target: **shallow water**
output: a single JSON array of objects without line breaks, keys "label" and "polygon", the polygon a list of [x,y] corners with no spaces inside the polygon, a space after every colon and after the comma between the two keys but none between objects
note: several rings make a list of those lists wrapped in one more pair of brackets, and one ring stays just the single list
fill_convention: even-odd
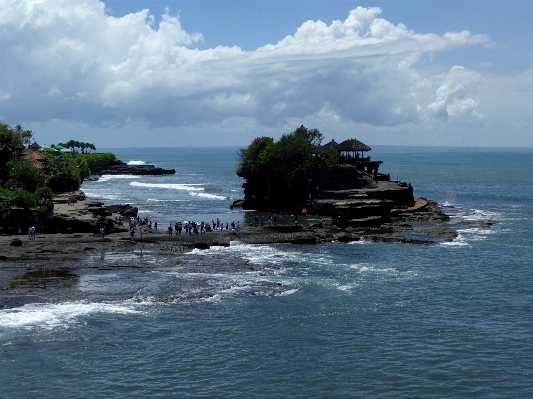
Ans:
[{"label": "shallow water", "polygon": [[[86,259],[87,268],[77,271],[72,288],[84,299],[47,304],[29,304],[19,308],[0,311],[0,398],[25,397],[252,397],[533,397],[532,363],[533,297],[531,289],[533,281],[531,233],[533,183],[530,178],[533,167],[531,153],[397,153],[372,154],[384,162],[384,171],[414,184],[416,194],[447,204],[453,223],[461,223],[460,235],[454,242],[423,246],[362,241],[347,244],[330,243],[313,246],[238,244],[172,256],[164,268],[153,267],[164,261],[158,253],[146,252],[147,268],[99,270],[91,266],[105,267],[141,257],[139,253],[124,254],[104,253]],[[110,203],[110,193],[142,208],[157,219],[245,219],[242,211],[229,212],[226,201],[192,195],[181,189],[128,185],[128,179],[109,179],[82,187]],[[166,180],[164,184],[196,184],[215,195],[239,198],[241,182],[227,169],[216,167],[218,161],[227,166],[234,162],[233,149],[204,155],[194,177],[188,177],[198,153],[177,150],[171,154],[148,154],[148,149],[121,156],[121,160],[151,161],[162,167],[174,167],[183,174]],[[180,198],[179,204],[150,207],[151,199]],[[497,221],[490,229],[464,223],[481,220]],[[145,183],[162,184],[157,178],[143,178]]]}]

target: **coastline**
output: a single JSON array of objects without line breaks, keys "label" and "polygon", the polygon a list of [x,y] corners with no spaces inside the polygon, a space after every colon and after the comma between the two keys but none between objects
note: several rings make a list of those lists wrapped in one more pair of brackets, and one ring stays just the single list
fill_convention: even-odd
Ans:
[{"label": "coastline", "polygon": [[[83,293],[70,289],[71,283],[87,270],[120,270],[124,273],[134,269],[175,267],[183,263],[186,256],[194,250],[201,250],[216,246],[230,246],[238,243],[255,245],[276,244],[317,244],[329,242],[340,242],[363,241],[429,245],[453,241],[458,235],[459,226],[451,223],[440,205],[424,199],[417,199],[415,207],[396,210],[388,223],[374,227],[341,229],[334,226],[330,217],[325,217],[321,226],[302,226],[280,225],[269,227],[242,226],[237,234],[231,234],[229,230],[216,231],[195,235],[186,234],[169,236],[166,229],[155,230],[145,227],[143,237],[131,237],[127,228],[114,226],[113,233],[103,237],[94,233],[80,232],[48,234],[37,234],[35,240],[29,240],[27,234],[0,237],[0,290],[2,294],[0,308],[18,307],[28,303],[87,300]],[[105,209],[101,202],[87,198],[79,191],[74,205],[67,205],[60,196],[54,212],[64,220],[78,221],[97,228],[103,217],[113,224],[114,214],[105,216]],[[252,267],[246,262],[230,266],[238,270]],[[480,228],[491,228],[493,221],[476,222]],[[203,267],[219,271],[218,265],[204,265]]]}]

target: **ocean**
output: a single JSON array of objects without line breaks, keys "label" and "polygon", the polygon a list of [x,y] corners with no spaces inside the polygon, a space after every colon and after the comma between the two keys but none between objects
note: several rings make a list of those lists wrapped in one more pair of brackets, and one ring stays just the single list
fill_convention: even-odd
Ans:
[{"label": "ocean", "polygon": [[[0,398],[167,398],[184,397],[337,398],[360,397],[385,398],[533,398],[533,248],[531,231],[533,214],[533,151],[379,147],[369,155],[384,162],[380,171],[413,184],[415,195],[438,201],[451,215],[451,223],[462,222],[458,238],[452,242],[430,245],[367,242],[331,243],[316,245],[246,245],[235,242],[229,247],[179,254],[163,267],[156,267],[160,259],[148,253],[119,254],[101,252],[82,261],[87,267],[73,272],[71,291],[86,293],[84,300],[29,304],[13,309],[0,310]],[[105,176],[97,182],[85,182],[82,188],[89,197],[102,200],[105,204],[129,203],[161,226],[181,220],[249,222],[250,213],[228,207],[231,201],[242,197],[242,180],[235,175],[238,148],[135,148],[114,150],[120,160],[177,169],[172,176]],[[98,268],[142,256],[148,264],[146,268]],[[483,228],[474,221],[496,221],[491,228]]]}]

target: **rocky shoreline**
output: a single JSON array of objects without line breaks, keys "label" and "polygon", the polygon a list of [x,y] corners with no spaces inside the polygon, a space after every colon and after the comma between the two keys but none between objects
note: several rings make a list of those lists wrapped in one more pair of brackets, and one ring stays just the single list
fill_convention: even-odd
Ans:
[{"label": "rocky shoreline", "polygon": [[[70,284],[77,272],[91,268],[101,270],[117,269],[174,267],[182,262],[187,253],[195,249],[200,250],[216,246],[229,246],[236,242],[247,244],[318,244],[328,242],[346,242],[357,241],[388,242],[429,245],[453,241],[458,235],[458,230],[467,227],[491,228],[493,221],[466,222],[450,221],[448,214],[453,214],[453,208],[444,209],[434,202],[418,198],[413,207],[394,210],[388,222],[379,226],[355,228],[351,227],[342,229],[335,226],[330,217],[323,218],[321,223],[305,226],[305,217],[301,218],[304,226],[276,225],[269,227],[243,226],[235,235],[226,230],[196,235],[177,235],[169,236],[167,231],[144,228],[143,237],[130,237],[128,229],[113,222],[115,212],[134,212],[134,207],[128,206],[104,207],[100,202],[88,199],[80,192],[70,194],[77,198],[73,205],[63,204],[63,197],[58,197],[54,216],[64,225],[79,226],[80,230],[50,234],[37,234],[36,239],[30,241],[25,234],[17,236],[0,235],[0,308],[8,308],[41,301],[70,300],[73,292],[57,288]],[[112,233],[103,237],[94,233],[102,223],[106,225]],[[110,263],[105,260],[111,255],[116,261]],[[243,264],[234,267],[250,267]]]},{"label": "rocky shoreline", "polygon": [[[54,224],[55,228],[37,225],[37,238],[29,241],[27,235],[0,235],[0,260],[5,261],[30,260],[40,258],[59,260],[64,257],[71,259],[91,251],[91,243],[103,241],[110,250],[118,250],[126,246],[134,246],[140,243],[162,246],[174,246],[173,252],[182,252],[196,248],[206,249],[212,246],[228,246],[233,241],[254,244],[276,244],[281,243],[304,244],[316,244],[335,241],[344,242],[363,240],[417,244],[431,244],[453,241],[457,236],[457,230],[460,226],[450,223],[450,217],[438,203],[422,198],[416,198],[415,203],[412,207],[394,208],[388,221],[378,226],[354,227],[339,228],[333,222],[331,217],[323,217],[320,223],[306,225],[304,216],[300,226],[281,224],[264,227],[243,226],[234,236],[228,230],[211,232],[197,235],[179,235],[169,236],[166,230],[156,230],[145,227],[143,237],[130,237],[128,227],[116,224],[114,217],[119,214],[126,218],[137,214],[137,208],[127,204],[106,206],[98,201],[87,199],[82,191],[60,195],[55,200],[56,206],[48,224]],[[487,221],[478,223],[481,228],[489,228],[494,222]],[[98,232],[103,225],[107,233],[103,240]],[[68,196],[75,199],[71,205],[67,205]]]}]

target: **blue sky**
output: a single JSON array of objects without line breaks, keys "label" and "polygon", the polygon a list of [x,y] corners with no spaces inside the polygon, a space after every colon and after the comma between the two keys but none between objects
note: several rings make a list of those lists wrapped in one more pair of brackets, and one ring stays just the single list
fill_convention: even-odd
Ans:
[{"label": "blue sky", "polygon": [[73,139],[91,142],[100,147],[135,146],[245,146],[256,136],[266,135],[276,138],[302,125],[319,128],[328,141],[355,137],[369,144],[533,147],[533,53],[529,49],[533,36],[530,19],[533,14],[533,2],[527,1],[250,1],[68,0],[0,0],[0,71],[0,121],[33,129],[39,142],[46,144]]}]

